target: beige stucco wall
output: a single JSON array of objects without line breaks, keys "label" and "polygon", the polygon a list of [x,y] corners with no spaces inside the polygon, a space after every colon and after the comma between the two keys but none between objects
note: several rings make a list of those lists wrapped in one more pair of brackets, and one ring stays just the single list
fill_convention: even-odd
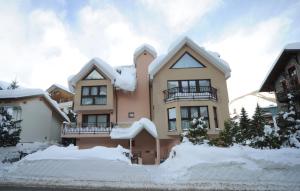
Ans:
[{"label": "beige stucco wall", "polygon": [[[215,128],[213,112],[213,106],[217,107],[218,118],[220,130],[224,127],[224,121],[229,118],[228,97],[227,86],[225,76],[222,72],[209,62],[200,55],[187,46],[185,46],[180,50],[179,50],[173,58],[168,61],[165,65],[154,77],[152,84],[152,104],[153,102],[152,118],[158,129],[159,136],[161,139],[172,138],[168,135],[177,135],[182,131],[180,126],[181,122],[180,109],[181,106],[208,106],[209,114],[210,128],[208,133],[213,134],[220,132]],[[169,103],[164,103],[164,96],[163,91],[167,89],[167,81],[170,80],[189,80],[198,79],[211,79],[211,86],[217,89],[218,101],[206,100],[192,100],[186,101],[180,100]],[[206,66],[205,68],[198,68],[176,69],[169,69],[186,51]],[[177,121],[176,119],[177,132],[168,132],[168,125],[167,108],[171,108],[176,107],[176,113]]]},{"label": "beige stucco wall", "polygon": [[21,125],[21,129],[22,129],[20,138],[21,138],[20,142],[36,142],[51,141],[60,142],[60,127],[62,120],[57,115],[53,113],[52,109],[49,106],[44,100],[44,98],[35,97],[33,98],[9,101],[1,101],[0,106],[20,106],[22,111],[21,118],[22,120]]},{"label": "beige stucco wall", "polygon": [[[87,114],[110,114],[110,120],[111,122],[115,122],[115,107],[114,100],[115,102],[114,93],[114,88],[111,82],[111,80],[106,77],[102,80],[81,80],[76,84],[74,100],[74,111],[78,114],[77,119],[77,123],[82,123],[82,115]],[[106,85],[107,87],[107,104],[105,105],[81,105],[81,95],[82,87],[85,86],[99,86],[101,85]],[[101,75],[106,76],[103,74],[99,71]]]},{"label": "beige stucco wall", "polygon": [[[136,67],[137,81],[136,90],[133,92],[127,92],[120,90],[117,91],[118,109],[118,123],[130,123],[138,120],[143,117],[150,118],[150,102],[149,83],[148,66],[154,59],[152,55],[146,52],[137,57],[136,62]],[[128,112],[134,112],[134,118],[128,118]]]}]

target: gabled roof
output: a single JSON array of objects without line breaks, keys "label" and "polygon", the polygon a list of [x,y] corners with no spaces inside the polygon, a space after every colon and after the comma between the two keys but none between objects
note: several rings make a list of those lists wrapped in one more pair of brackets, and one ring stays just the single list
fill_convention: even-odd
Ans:
[{"label": "gabled roof", "polygon": [[94,58],[91,60],[85,65],[82,68],[78,73],[69,79],[69,87],[71,91],[74,91],[74,89],[76,85],[76,83],[82,79],[86,75],[94,68],[98,69],[99,70],[105,74],[111,81],[112,85],[113,84],[117,75],[116,71],[108,64],[102,60],[98,58]]},{"label": "gabled roof", "polygon": [[[94,68],[98,69],[100,71],[107,77],[112,81],[110,82],[116,86],[118,88],[127,91],[134,91],[136,86],[136,71],[134,66],[123,67],[119,67],[115,69],[111,66],[102,60],[98,58],[94,58],[86,64],[76,75],[72,76],[68,79],[70,89],[73,93],[77,82],[81,80],[83,78]],[[120,73],[117,72],[118,69]]]},{"label": "gabled roof", "polygon": [[185,44],[191,48],[206,59],[211,63],[217,68],[225,74],[227,80],[230,76],[231,70],[229,64],[225,61],[221,59],[219,54],[217,53],[205,50],[203,47],[200,47],[188,37],[184,37],[177,42],[171,47],[166,55],[163,55],[159,56],[149,65],[148,72],[150,75],[150,77],[152,80],[156,73],[158,73],[160,70]]},{"label": "gabled roof", "polygon": [[73,97],[74,93],[72,92],[67,88],[59,84],[54,84],[50,86],[46,91],[49,93],[57,88],[58,89],[62,90],[70,94],[72,94]]},{"label": "gabled roof", "polygon": [[117,127],[113,128],[110,134],[111,138],[114,139],[131,139],[135,137],[144,129],[151,135],[155,138],[157,138],[158,137],[156,127],[154,123],[148,119],[146,118],[142,118],[138,121],[136,121],[128,128],[123,128]]},{"label": "gabled roof", "polygon": [[157,57],[157,53],[155,49],[151,45],[147,44],[143,44],[137,48],[136,49],[134,52],[134,63],[136,63],[136,61],[137,57],[145,51],[147,51],[149,53],[155,58]]},{"label": "gabled roof", "polygon": [[15,99],[32,97],[41,96],[45,98],[45,99],[63,119],[69,122],[69,119],[65,113],[60,110],[59,106],[56,101],[52,100],[48,93],[40,89],[16,89],[12,90],[0,90],[0,99]]},{"label": "gabled roof", "polygon": [[[273,85],[275,81],[277,76],[283,71],[286,65],[287,65],[291,55],[298,53],[300,50],[300,42],[294,42],[296,43],[291,43],[286,45],[282,50],[278,57],[276,59],[268,73],[265,78],[259,90],[261,92],[265,92],[274,91],[274,87]],[[297,61],[300,62],[300,60]]]}]

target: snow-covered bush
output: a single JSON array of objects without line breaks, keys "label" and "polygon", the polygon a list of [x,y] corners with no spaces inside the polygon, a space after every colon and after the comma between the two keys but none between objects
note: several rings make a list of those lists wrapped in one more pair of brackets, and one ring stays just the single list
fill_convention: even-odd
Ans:
[{"label": "snow-covered bush", "polygon": [[12,118],[12,111],[9,107],[9,109],[2,107],[0,107],[0,147],[13,146],[14,146],[19,142],[20,138],[21,129],[20,124],[21,121],[20,120],[16,121]]},{"label": "snow-covered bush", "polygon": [[182,135],[185,137],[191,142],[194,144],[200,144],[204,143],[204,139],[205,141],[208,137],[207,136],[207,124],[203,117],[199,117],[201,118],[195,118],[191,121],[191,125],[187,132]]},{"label": "snow-covered bush", "polygon": [[216,138],[211,140],[209,143],[211,145],[222,146],[226,146],[224,147],[232,146],[235,142],[236,144],[236,136],[238,135],[239,129],[239,125],[235,122],[232,120],[227,120],[224,124],[224,130],[220,132],[219,137]]}]

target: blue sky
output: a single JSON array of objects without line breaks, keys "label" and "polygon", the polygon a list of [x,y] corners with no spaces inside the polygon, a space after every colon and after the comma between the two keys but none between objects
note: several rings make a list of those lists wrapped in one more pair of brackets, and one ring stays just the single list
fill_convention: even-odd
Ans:
[{"label": "blue sky", "polygon": [[16,79],[25,86],[45,89],[55,82],[67,86],[67,78],[78,71],[88,60],[98,56],[112,65],[125,65],[132,64],[134,49],[143,43],[148,43],[155,47],[159,55],[165,53],[171,43],[182,36],[187,35],[200,45],[210,50],[218,52],[230,65],[232,70],[232,76],[228,81],[229,94],[231,99],[254,90],[258,89],[267,72],[285,44],[296,41],[300,41],[300,1],[294,0],[272,0],[257,1],[231,0],[142,0],[136,1],[130,0],[100,1],[94,0],[86,1],[74,0],[70,1],[62,0],[42,1],[38,0],[8,1],[2,0],[0,4],[0,49],[2,53],[0,57],[0,80],[9,81]]}]

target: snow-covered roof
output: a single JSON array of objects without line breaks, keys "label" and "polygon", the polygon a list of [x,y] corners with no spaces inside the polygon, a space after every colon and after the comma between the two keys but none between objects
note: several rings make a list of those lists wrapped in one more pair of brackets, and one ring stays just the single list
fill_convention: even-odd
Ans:
[{"label": "snow-covered roof", "polygon": [[54,84],[50,86],[47,90],[47,92],[51,92],[52,91],[56,88],[62,89],[63,90],[69,93],[74,94],[74,93],[69,90],[70,89],[59,84]]},{"label": "snow-covered roof", "polygon": [[187,45],[199,54],[209,61],[220,70],[225,74],[226,79],[230,77],[231,70],[229,64],[219,57],[221,56],[217,53],[209,51],[204,48],[199,46],[188,37],[184,37],[178,41],[172,44],[172,45],[169,49],[168,53],[164,55],[160,56],[157,57],[149,66],[148,71],[150,75],[150,78],[153,79],[154,75],[158,72],[159,72],[162,67],[185,45]]},{"label": "snow-covered roof", "polygon": [[98,58],[94,58],[86,64],[76,75],[69,77],[68,82],[69,80],[69,88],[73,93],[77,82],[83,78],[84,76],[88,74],[88,72],[95,67],[102,72],[110,79],[112,84],[114,84],[117,88],[128,91],[134,91],[136,86],[136,72],[134,66],[130,67],[119,67],[121,72],[119,73],[111,66],[102,60]]},{"label": "snow-covered roof", "polygon": [[125,128],[117,127],[113,128],[110,134],[111,138],[114,139],[132,139],[144,129],[155,138],[157,138],[158,137],[155,124],[153,122],[146,118],[141,118],[140,120],[133,123],[129,128]]},{"label": "snow-covered roof", "polygon": [[155,51],[155,48],[148,44],[143,44],[137,48],[136,49],[134,52],[134,63],[135,63],[138,56],[146,51],[151,54],[155,59],[157,55],[156,49]]},{"label": "snow-covered roof", "polygon": [[269,77],[273,72],[275,70],[276,66],[279,62],[280,59],[284,53],[284,52],[288,51],[292,51],[297,50],[295,51],[300,51],[300,42],[293,42],[295,43],[290,43],[286,45],[285,46],[281,51],[280,53],[275,60],[267,74],[260,87],[260,91],[266,91],[263,89],[265,89],[264,87],[267,82]]},{"label": "snow-covered roof", "polygon": [[57,102],[51,99],[51,98],[48,93],[40,89],[17,89],[13,90],[0,90],[0,99],[15,99],[28,97],[43,96],[52,107],[67,121],[69,121],[69,119],[65,113],[61,111],[59,106]]},{"label": "snow-covered roof", "polygon": [[0,81],[0,89],[7,89],[10,85],[10,83],[4,81]]}]

